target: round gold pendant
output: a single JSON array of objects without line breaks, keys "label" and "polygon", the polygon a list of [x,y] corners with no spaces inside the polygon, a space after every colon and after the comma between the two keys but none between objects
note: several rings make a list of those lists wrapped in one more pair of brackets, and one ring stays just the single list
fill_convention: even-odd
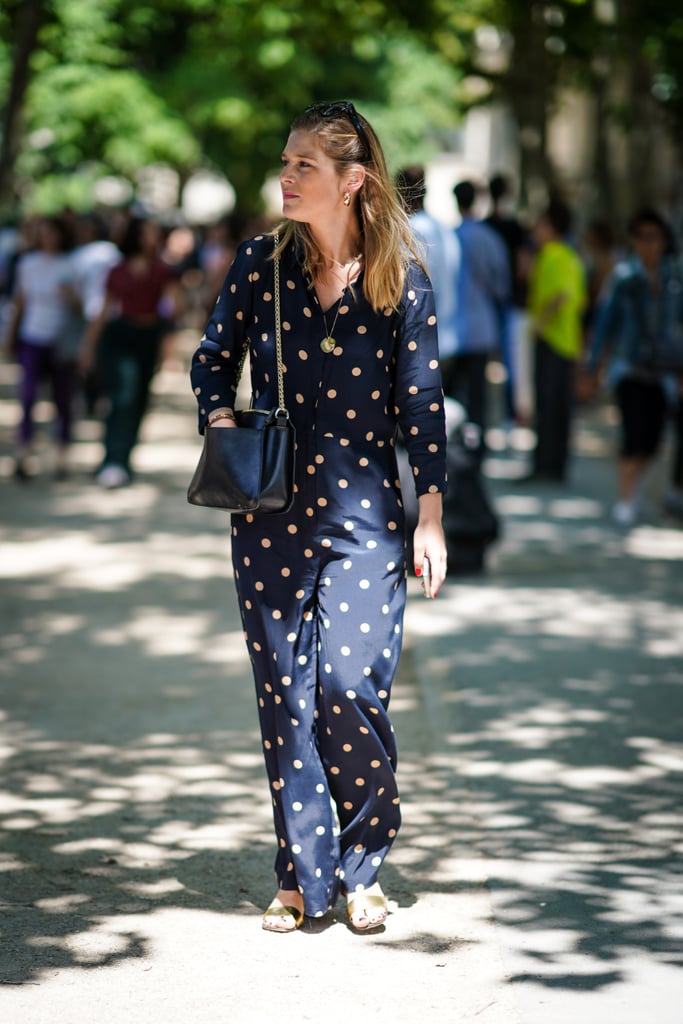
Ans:
[{"label": "round gold pendant", "polygon": [[320,348],[325,354],[329,354],[333,352],[336,345],[335,339],[329,336],[323,339],[320,343]]}]

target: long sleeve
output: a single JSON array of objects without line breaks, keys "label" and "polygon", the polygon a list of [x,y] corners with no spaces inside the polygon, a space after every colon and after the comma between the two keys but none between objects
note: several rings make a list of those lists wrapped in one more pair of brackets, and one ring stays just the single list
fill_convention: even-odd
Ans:
[{"label": "long sleeve", "polygon": [[208,322],[199,347],[193,355],[191,370],[191,383],[198,402],[199,432],[203,433],[210,413],[215,409],[233,406],[238,383],[238,374],[242,353],[249,340],[249,331],[253,326],[253,284],[260,280],[263,289],[263,276],[273,273],[273,263],[266,258],[273,252],[273,237],[260,236],[240,246],[230,270],[223,284],[213,312]]},{"label": "long sleeve", "polygon": [[[629,286],[629,282],[637,282],[632,267],[627,264],[621,264],[614,267],[604,301],[600,306],[596,319],[587,366],[595,370],[606,351],[612,358],[616,355],[623,358],[635,353],[627,351],[632,347],[627,337],[625,341],[624,320],[625,291]],[[638,325],[629,324],[625,335],[630,337],[634,330],[638,332]]]},{"label": "long sleeve", "polygon": [[407,450],[414,477],[417,496],[427,493],[446,492],[446,444],[443,396],[440,371],[434,298],[429,279],[418,267],[412,267],[406,287],[404,313],[400,320],[397,338],[394,396],[395,411]]},{"label": "long sleeve", "polygon": [[596,321],[587,362],[590,369],[595,369],[598,365],[605,350],[612,350],[619,333],[622,309],[621,294],[621,286],[624,279],[622,274],[618,272],[613,274],[605,301],[601,304]]}]

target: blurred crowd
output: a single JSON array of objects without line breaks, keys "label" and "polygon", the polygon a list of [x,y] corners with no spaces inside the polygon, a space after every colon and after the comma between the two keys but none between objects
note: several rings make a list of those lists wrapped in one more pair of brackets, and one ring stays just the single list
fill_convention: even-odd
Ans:
[{"label": "blurred crowd", "polygon": [[107,490],[127,485],[133,477],[132,457],[148,405],[152,378],[163,359],[167,341],[180,327],[203,328],[239,242],[260,227],[231,216],[203,228],[165,227],[143,212],[131,209],[78,215],[69,209],[50,217],[30,217],[19,225],[0,228],[0,324],[5,350],[19,365],[18,396],[21,408],[14,458],[14,476],[25,482],[37,474],[35,409],[44,386],[48,386],[55,412],[53,473],[58,480],[68,477],[75,415],[102,419],[102,459],[93,473],[98,484]]},{"label": "blurred crowd", "polygon": [[[662,497],[667,514],[683,521],[683,271],[675,231],[656,208],[642,208],[622,227],[597,218],[578,230],[569,206],[554,198],[531,224],[516,214],[511,182],[498,173],[488,183],[460,180],[453,190],[459,214],[459,226],[451,228],[425,209],[425,169],[405,167],[396,179],[417,237],[422,241],[437,303],[441,364],[445,395],[462,410],[470,449],[476,450],[479,466],[486,451],[486,429],[495,424],[509,434],[518,425],[533,426],[535,441],[528,481],[570,483],[575,407],[606,391],[618,412],[622,434],[615,457],[614,522],[628,528],[638,521],[647,466],[661,453],[667,430],[674,441],[668,491]],[[102,488],[124,487],[133,477],[132,455],[148,405],[151,382],[172,333],[183,327],[202,329],[240,241],[269,226],[230,216],[206,227],[164,226],[135,209],[29,218],[17,226],[0,226],[0,326],[6,351],[19,365],[18,396],[21,408],[14,455],[14,475],[24,482],[34,476],[35,407],[44,384],[49,385],[54,408],[55,477],[68,477],[75,415],[102,420],[102,457],[93,474]],[[503,410],[489,408],[492,378],[502,383]]]},{"label": "blurred crowd", "polygon": [[538,483],[570,483],[575,408],[605,392],[619,414],[620,437],[615,459],[615,498],[611,515],[616,525],[627,529],[639,522],[646,471],[662,449],[667,429],[674,440],[668,490],[662,497],[665,514],[683,521],[683,266],[673,228],[655,206],[636,210],[624,228],[597,217],[579,229],[569,205],[555,197],[530,224],[516,215],[510,181],[496,173],[487,184],[464,180],[453,187],[460,218],[457,228],[448,228],[425,209],[425,175],[423,167],[404,167],[396,179],[417,236],[422,240],[437,302],[440,350],[445,394],[459,403],[468,422],[477,428],[482,454],[485,450],[492,365],[503,369],[505,404],[502,427],[509,432],[516,424],[532,426],[536,439],[527,480]]}]

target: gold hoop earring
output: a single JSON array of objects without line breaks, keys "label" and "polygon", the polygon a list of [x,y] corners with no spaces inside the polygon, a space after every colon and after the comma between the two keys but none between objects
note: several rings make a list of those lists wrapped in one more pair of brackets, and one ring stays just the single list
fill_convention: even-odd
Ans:
[{"label": "gold hoop earring", "polygon": [[345,206],[349,206],[351,197],[349,192],[346,192],[343,197],[343,202]]}]

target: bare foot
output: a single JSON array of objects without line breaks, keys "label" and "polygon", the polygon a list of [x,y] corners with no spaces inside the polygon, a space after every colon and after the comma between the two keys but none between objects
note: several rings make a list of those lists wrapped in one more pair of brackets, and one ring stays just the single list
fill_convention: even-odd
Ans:
[{"label": "bare foot", "polygon": [[296,890],[285,890],[281,889],[263,915],[262,926],[264,930],[279,932],[289,932],[294,931],[302,924],[304,915],[303,910],[303,900],[301,894]]},{"label": "bare foot", "polygon": [[384,924],[388,913],[387,901],[378,882],[365,889],[347,894],[347,912],[350,924],[357,931],[367,931],[379,927]]}]

